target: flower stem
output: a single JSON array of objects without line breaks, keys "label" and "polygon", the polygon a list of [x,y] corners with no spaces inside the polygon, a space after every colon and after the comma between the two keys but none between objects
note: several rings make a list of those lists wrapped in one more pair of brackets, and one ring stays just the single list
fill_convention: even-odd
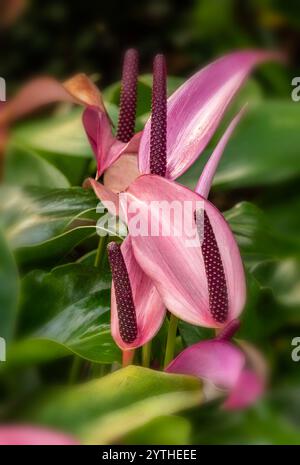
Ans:
[{"label": "flower stem", "polygon": [[142,348],[142,366],[144,367],[148,367],[150,366],[151,354],[151,349],[152,341],[147,342],[149,343],[144,344],[144,345]]},{"label": "flower stem", "polygon": [[69,376],[69,384],[72,385],[75,383],[79,376],[81,367],[81,358],[75,355],[73,359]]},{"label": "flower stem", "polygon": [[107,243],[107,240],[108,236],[106,235],[104,236],[100,236],[98,246],[94,263],[94,266],[100,269],[103,262],[104,254]]},{"label": "flower stem", "polygon": [[129,365],[133,364],[133,361],[135,353],[135,349],[131,349],[129,350],[123,351],[122,356],[122,367],[124,368],[128,366]]},{"label": "flower stem", "polygon": [[167,340],[166,349],[165,354],[164,367],[165,369],[172,360],[173,360],[174,356],[176,340],[177,329],[178,323],[178,318],[172,314],[171,314],[169,322],[169,326]]}]

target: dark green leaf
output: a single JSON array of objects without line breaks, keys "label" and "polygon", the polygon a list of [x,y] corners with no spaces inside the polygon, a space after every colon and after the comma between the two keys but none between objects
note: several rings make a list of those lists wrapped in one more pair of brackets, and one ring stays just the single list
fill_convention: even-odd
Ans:
[{"label": "dark green leaf", "polygon": [[16,320],[17,306],[19,290],[18,275],[15,262],[2,233],[0,228],[0,310],[0,337],[4,338],[8,341],[12,338],[16,324]]},{"label": "dark green leaf", "polygon": [[[294,178],[300,174],[300,141],[299,137],[300,125],[300,106],[292,102],[286,101],[273,101],[269,100],[257,104],[248,110],[228,144],[214,180],[214,186],[225,189],[250,186],[257,186],[274,184]],[[213,148],[209,148],[197,161],[190,170],[180,178],[180,182],[194,189],[206,158],[211,153]]]},{"label": "dark green leaf", "polygon": [[[37,270],[30,273],[22,280],[22,295],[19,326],[22,339],[12,348],[10,360],[12,364],[22,361],[22,351],[25,350],[29,355],[29,361],[33,361],[35,355],[38,362],[43,358],[49,359],[53,347],[53,358],[71,351],[91,361],[106,363],[111,363],[120,359],[120,352],[110,336],[110,274],[101,274],[96,268],[79,264],[70,264],[55,268],[49,273]],[[58,348],[53,343],[58,344]]]},{"label": "dark green leaf", "polygon": [[290,444],[300,444],[299,431],[281,415],[277,413],[266,403],[261,403],[257,407],[243,411],[234,411],[226,412],[209,405],[195,412],[195,424],[202,426],[194,429],[196,435],[193,439],[193,443],[200,444],[263,444],[271,445]]}]

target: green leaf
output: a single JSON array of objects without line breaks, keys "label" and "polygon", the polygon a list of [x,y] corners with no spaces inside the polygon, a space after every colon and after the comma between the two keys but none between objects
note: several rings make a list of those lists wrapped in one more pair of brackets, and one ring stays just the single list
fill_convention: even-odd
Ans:
[{"label": "green leaf", "polygon": [[[256,277],[259,282],[263,282],[265,286],[271,288],[278,302],[283,305],[290,307],[294,307],[295,312],[293,316],[294,320],[300,322],[299,308],[300,300],[300,260],[295,257],[291,257],[284,260],[276,260],[264,263],[255,272]],[[292,316],[291,311],[288,316]]]},{"label": "green leaf", "polygon": [[271,289],[274,296],[279,303],[290,306],[300,304],[300,296],[299,280],[300,272],[299,245],[299,239],[280,232],[269,222],[267,217],[264,212],[254,205],[248,202],[242,202],[234,207],[230,210],[224,213],[224,215],[235,235],[247,270],[252,274],[261,287]]},{"label": "green leaf", "polygon": [[41,243],[30,246],[21,247],[16,250],[16,256],[17,260],[20,265],[25,265],[38,266],[46,263],[48,267],[62,261],[67,254],[72,251],[72,249],[80,244],[87,239],[91,239],[96,233],[96,229],[94,225],[92,226],[83,226],[72,229]]},{"label": "green leaf", "polygon": [[78,435],[85,443],[100,444],[111,444],[120,440],[123,436],[162,415],[169,415],[200,404],[202,399],[201,382],[195,378],[159,372],[135,366],[130,366],[102,378],[75,387],[54,392],[28,413],[29,420],[65,430]]},{"label": "green leaf", "polygon": [[[286,236],[295,238],[299,240],[300,220],[300,215],[294,214],[300,210],[300,198],[298,190],[298,181],[295,182],[295,195],[291,194],[290,189],[290,183],[287,187],[287,191],[279,190],[276,192],[273,191],[269,193],[270,197],[269,202],[267,196],[267,204],[264,208],[269,221],[272,225],[276,229]],[[292,183],[291,186],[293,188]]]},{"label": "green leaf", "polygon": [[51,361],[73,354],[75,353],[64,345],[54,341],[45,339],[34,339],[21,339],[14,343],[8,348],[7,355],[7,364],[0,366],[1,369],[5,369],[20,368],[20,367],[34,365]]},{"label": "green leaf", "polygon": [[232,209],[225,212],[224,215],[236,237],[246,264],[250,270],[255,268],[259,263],[275,259],[282,259],[294,255],[298,247],[298,242],[286,235],[284,236],[272,227],[263,211],[250,202],[242,202],[233,207]]},{"label": "green leaf", "polygon": [[[152,86],[152,75],[146,74],[139,77],[138,84],[137,118],[139,118],[147,114],[146,119],[151,110]],[[104,96],[107,101],[117,106],[119,105],[121,83],[117,82],[108,87],[104,91]],[[183,83],[184,79],[177,77],[168,76],[168,95],[170,95]],[[141,127],[137,128],[141,130]]]},{"label": "green leaf", "polygon": [[[30,120],[19,124],[12,134],[11,139],[12,147],[21,147],[35,154],[35,156],[49,162],[61,172],[62,172],[71,184],[80,184],[85,176],[88,164],[93,157],[92,151],[84,130],[81,117],[83,110],[78,108],[63,115],[49,117]],[[49,185],[55,188],[55,184]]]},{"label": "green leaf", "polygon": [[[82,183],[82,180],[86,177],[89,164],[94,159],[92,151],[82,123],[82,108],[76,108],[65,114],[35,119],[20,123],[12,132],[10,140],[11,152],[8,156],[9,180],[13,179],[15,167],[21,156],[18,156],[20,149],[23,155],[21,170],[23,185],[39,185],[53,187],[64,187],[64,184],[58,184],[58,180],[50,178],[44,183],[40,181],[30,173],[30,161],[32,157],[41,167],[50,165],[60,172],[63,177],[67,180],[67,184],[77,185]],[[113,120],[117,119],[118,110],[113,104],[108,104],[107,108]]]},{"label": "green leaf", "polygon": [[213,338],[214,336],[214,330],[211,329],[193,325],[183,321],[184,320],[179,320],[178,328],[184,344],[185,346],[189,346],[201,341],[201,340]]},{"label": "green leaf", "polygon": [[[53,347],[53,358],[72,352],[88,360],[101,363],[110,363],[120,360],[120,353],[110,334],[110,287],[111,279],[109,274],[101,274],[96,268],[76,263],[61,266],[54,269],[49,273],[37,270],[30,273],[22,280],[22,295],[19,324],[19,329],[22,339],[11,349],[10,360],[11,364],[26,361],[22,356],[24,351],[28,354],[29,362],[37,361],[50,360]],[[55,343],[60,347],[55,347]]]},{"label": "green leaf", "polygon": [[158,417],[129,434],[122,439],[122,444],[129,444],[136,445],[140,444],[157,445],[165,444],[172,445],[186,445],[190,444],[191,428],[190,422],[185,418],[172,415],[168,416],[164,416]]},{"label": "green leaf", "polygon": [[7,186],[1,186],[0,191],[3,201],[0,207],[0,223],[5,231],[9,243],[16,252],[17,259],[20,264],[30,264],[41,265],[46,259],[48,267],[55,264],[60,260],[77,245],[87,238],[96,235],[95,221],[100,216],[95,212],[98,201],[92,191],[80,188],[58,189],[32,188],[15,188]]},{"label": "green leaf", "polygon": [[258,444],[263,445],[300,444],[299,431],[281,415],[274,411],[267,402],[261,402],[257,407],[249,409],[246,411],[233,411],[227,412],[220,409],[216,410],[215,406],[207,406],[197,411],[194,419],[195,425],[201,425],[201,428],[198,427],[194,429],[195,434],[193,439],[193,443],[198,444]]},{"label": "green leaf", "polygon": [[[257,104],[248,110],[229,142],[222,159],[214,180],[214,186],[224,189],[228,189],[252,186],[258,186],[274,184],[294,178],[300,174],[300,141],[299,137],[300,125],[300,106],[288,101],[269,100]],[[194,189],[208,155],[213,151],[211,146],[179,180],[183,184]]]},{"label": "green leaf", "polygon": [[17,145],[12,142],[8,147],[5,159],[4,181],[16,186],[28,186],[57,187],[69,187],[69,182],[65,176],[53,165],[33,151],[25,147]]},{"label": "green leaf", "polygon": [[19,289],[18,274],[15,262],[2,233],[1,228],[0,230],[0,290],[0,337],[5,338],[8,342],[12,337],[15,329],[16,321],[17,308]]},{"label": "green leaf", "polygon": [[31,120],[18,125],[12,135],[12,140],[21,146],[25,146],[39,152],[51,154],[58,154],[62,156],[70,156],[74,162],[73,158],[77,157],[84,158],[92,158],[92,151],[84,130],[81,119],[82,115],[82,109],[77,108],[64,115],[53,116]]},{"label": "green leaf", "polygon": [[[85,221],[84,213],[95,209],[98,202],[92,191],[79,188],[58,189],[14,187],[1,185],[0,190],[2,201],[0,208],[0,223],[4,230],[10,242],[15,249],[20,247],[31,246],[46,241],[57,235],[63,233],[66,227],[70,228],[73,219],[79,220],[76,225],[83,225]],[[88,219],[87,224],[92,223]]]}]

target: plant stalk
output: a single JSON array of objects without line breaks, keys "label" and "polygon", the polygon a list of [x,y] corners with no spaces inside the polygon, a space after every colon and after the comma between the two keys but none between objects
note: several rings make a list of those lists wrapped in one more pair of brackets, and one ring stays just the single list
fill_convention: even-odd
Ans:
[{"label": "plant stalk", "polygon": [[105,253],[105,249],[108,241],[108,235],[104,235],[106,236],[100,236],[98,246],[94,263],[94,266],[98,268],[102,268],[100,267],[102,266]]},{"label": "plant stalk", "polygon": [[124,368],[128,366],[129,365],[133,364],[133,361],[135,353],[135,349],[131,349],[129,350],[123,351],[122,356],[122,367]]},{"label": "plant stalk", "polygon": [[169,326],[167,340],[165,355],[164,364],[164,368],[166,368],[173,359],[174,358],[176,339],[177,330],[178,322],[178,318],[172,314],[171,314],[169,322]]},{"label": "plant stalk", "polygon": [[75,355],[72,362],[71,369],[69,375],[69,385],[73,385],[78,380],[80,373],[82,359],[79,357]]},{"label": "plant stalk", "polygon": [[152,341],[147,342],[149,343],[144,344],[144,345],[142,348],[142,366],[147,368],[148,367],[150,366],[151,356],[151,351]]}]

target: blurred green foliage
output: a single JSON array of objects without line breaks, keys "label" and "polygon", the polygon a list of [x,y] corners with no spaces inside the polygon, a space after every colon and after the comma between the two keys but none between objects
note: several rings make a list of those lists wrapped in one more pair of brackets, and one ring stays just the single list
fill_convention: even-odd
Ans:
[{"label": "blurred green foliage", "polygon": [[[120,353],[109,333],[109,299],[110,277],[107,261],[99,271],[93,267],[97,245],[95,222],[97,201],[92,193],[77,186],[95,169],[92,153],[81,125],[81,110],[62,106],[54,111],[18,124],[12,131],[6,154],[4,181],[0,188],[1,200],[0,211],[1,239],[0,335],[12,340],[8,347],[8,363],[0,365],[0,420],[31,420],[62,428],[77,434],[86,441],[156,444],[160,441],[170,444],[187,443],[215,444],[219,443],[300,444],[300,365],[291,360],[291,339],[300,334],[300,245],[299,226],[300,190],[300,105],[290,100],[291,79],[299,70],[300,2],[275,0],[249,1],[228,0],[128,2],[125,9],[121,1],[73,3],[45,0],[43,6],[32,0],[24,13],[10,28],[0,31],[6,41],[0,40],[4,59],[1,70],[11,92],[33,73],[44,72],[64,77],[78,71],[94,74],[104,88],[104,95],[112,120],[117,121],[121,54],[127,45],[136,45],[142,53],[142,72],[150,73],[152,55],[161,50],[166,52],[170,74],[184,76],[225,51],[247,46],[276,46],[288,52],[291,66],[265,65],[253,77],[238,96],[224,122],[205,152],[180,181],[190,187],[194,186],[203,165],[230,116],[242,103],[249,102],[249,109],[227,147],[210,198],[224,213],[238,241],[246,268],[248,284],[248,300],[238,337],[245,338],[262,350],[271,369],[270,385],[265,397],[258,405],[245,412],[226,413],[215,403],[199,407],[199,383],[193,379],[171,376],[139,368],[129,368],[104,376],[120,364]],[[141,128],[149,113],[151,97],[151,77],[146,74],[140,78],[137,128]],[[212,336],[210,331],[180,322],[179,331],[184,346]],[[162,328],[152,344],[155,358],[165,341],[166,328]],[[183,80],[170,77],[169,92],[173,91]],[[82,386],[68,386],[75,381],[86,381]]]}]

